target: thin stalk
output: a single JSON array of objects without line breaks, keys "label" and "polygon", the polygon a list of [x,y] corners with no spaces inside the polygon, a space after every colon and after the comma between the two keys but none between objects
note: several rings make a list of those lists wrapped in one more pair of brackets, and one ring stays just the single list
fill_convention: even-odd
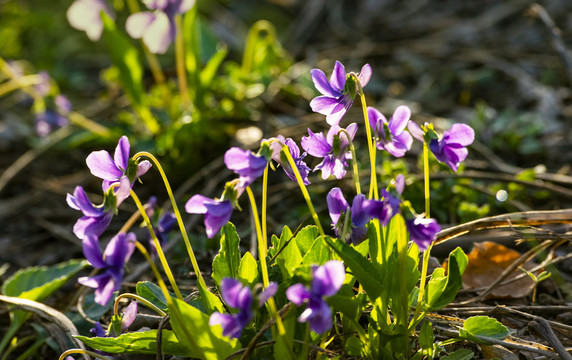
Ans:
[{"label": "thin stalk", "polygon": [[86,117],[78,112],[72,111],[67,116],[71,123],[72,123],[87,130],[97,134],[103,137],[109,138],[112,136],[112,132],[106,127]]},{"label": "thin stalk", "polygon": [[160,309],[152,303],[146,299],[138,295],[130,293],[122,293],[115,299],[114,306],[114,313],[117,317],[119,315],[118,310],[118,306],[121,299],[126,298],[130,298],[135,300],[138,301],[143,304],[147,307],[154,311],[158,314],[163,317],[167,315],[164,311]]},{"label": "thin stalk", "polygon": [[175,43],[176,69],[179,87],[179,90],[181,94],[181,99],[184,109],[188,109],[190,105],[190,101],[189,92],[185,67],[184,38],[182,22],[182,15],[178,13],[175,17],[176,34]]},{"label": "thin stalk", "polygon": [[39,84],[43,81],[42,76],[36,74],[24,76],[14,79],[7,81],[0,85],[0,97],[12,91],[20,89],[26,87]]},{"label": "thin stalk", "polygon": [[[267,233],[267,199],[268,169],[269,167],[267,163],[263,175],[262,198],[261,216],[262,238],[265,243],[267,249],[267,238],[268,240]],[[265,248],[264,257],[266,258],[267,251]],[[263,254],[259,251],[260,257]],[[266,259],[265,262],[266,264]]]},{"label": "thin stalk", "polygon": [[352,156],[352,163],[353,175],[354,183],[356,188],[356,192],[357,194],[361,194],[361,188],[360,184],[358,167],[356,153],[354,145],[352,140],[348,133],[345,129],[341,129],[338,134],[343,132],[346,136],[348,140],[350,149]]},{"label": "thin stalk", "polygon": [[[246,186],[246,190],[251,205],[252,213],[254,219],[259,248],[259,258],[263,280],[263,284],[265,288],[269,286],[269,280],[266,260],[267,252],[267,244],[262,235],[262,231],[256,203],[255,198],[250,186]],[[278,332],[281,337],[285,337],[286,333],[285,329],[279,314],[273,296],[267,302],[271,314],[275,319]]]},{"label": "thin stalk", "polygon": [[58,360],[63,360],[68,356],[72,355],[73,354],[80,354],[89,355],[94,357],[98,359],[107,360],[114,360],[111,358],[88,350],[80,349],[70,349],[65,351],[65,352],[61,354]]},{"label": "thin stalk", "polygon": [[[414,326],[418,322],[421,311],[422,302],[425,288],[428,269],[428,265],[432,244],[430,244],[423,254],[422,273],[421,271],[420,285],[416,308],[414,315],[410,324],[410,331],[414,331]],[[424,141],[423,146],[424,180],[425,204],[425,217],[430,218],[430,201],[429,166],[429,151],[427,143]]]},{"label": "thin stalk", "polygon": [[199,285],[206,291],[207,287],[201,272],[193,250],[179,210],[172,191],[171,187],[164,171],[158,160],[151,154],[147,152],[139,152],[133,156],[134,161],[141,157],[147,157],[154,163],[160,173],[172,205],[173,211],[175,213],[181,234],[183,238],[191,263],[196,274]]},{"label": "thin stalk", "polygon": [[141,243],[137,241],[135,244],[137,248],[144,257],[149,264],[153,273],[157,280],[159,286],[165,298],[168,299],[170,298],[170,295],[165,283],[164,282],[154,262],[151,258],[147,250]]},{"label": "thin stalk", "polygon": [[138,209],[142,216],[151,236],[156,248],[157,254],[160,260],[164,270],[170,283],[174,290],[177,297],[182,300],[183,298],[177,285],[168,263],[161,246],[160,242],[157,237],[155,233],[152,225],[143,205],[133,190],[130,190],[131,197],[132,197]]},{"label": "thin stalk", "polygon": [[282,145],[282,153],[284,153],[294,173],[299,186],[306,201],[309,210],[316,225],[317,226],[321,236],[324,237],[325,235],[324,231],[322,227],[318,216],[314,208],[310,197],[306,187],[297,167],[293,158],[287,145]]},{"label": "thin stalk", "polygon": [[364,92],[358,77],[355,73],[352,72],[351,75],[354,79],[358,87],[358,92],[360,96],[364,118],[366,131],[366,135],[368,147],[370,162],[370,187],[369,191],[368,198],[372,198],[377,200],[379,197],[377,186],[376,165],[376,155],[375,138],[372,137],[369,121],[369,117],[367,111],[367,105]]}]

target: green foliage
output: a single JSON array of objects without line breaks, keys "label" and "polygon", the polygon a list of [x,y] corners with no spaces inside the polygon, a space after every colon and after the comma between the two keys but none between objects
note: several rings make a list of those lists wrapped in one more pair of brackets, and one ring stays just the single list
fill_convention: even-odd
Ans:
[{"label": "green foliage", "polygon": [[434,311],[443,308],[453,301],[457,293],[462,287],[462,275],[466,268],[468,263],[468,258],[459,246],[458,247],[449,254],[447,276],[444,276],[444,269],[438,268],[434,271],[427,285],[424,298],[425,302],[424,305],[427,311]]},{"label": "green foliage", "polygon": [[[8,296],[31,300],[40,302],[47,298],[67,282],[73,276],[81,270],[87,265],[87,261],[74,259],[63,263],[52,266],[29,267],[18,271],[4,282],[2,286],[2,293]],[[10,312],[11,320],[10,327],[4,335],[0,343],[0,354],[10,340],[29,316],[28,312],[20,310]]]},{"label": "green foliage", "polygon": [[[97,337],[75,336],[86,345],[91,347],[108,353],[119,354],[156,354],[157,350],[157,330],[149,330],[145,331],[124,333],[117,337]],[[162,330],[162,352],[166,355],[171,355],[188,356],[189,352],[179,341],[174,332],[169,330]]]},{"label": "green foliage", "polygon": [[229,277],[236,278],[238,274],[241,261],[239,245],[240,239],[233,224],[229,223],[222,228],[222,235],[220,241],[220,248],[219,252],[214,258],[212,266],[213,270],[212,277],[215,282],[220,285],[220,281],[225,277]]},{"label": "green foliage", "polygon": [[441,360],[470,360],[474,358],[474,354],[471,350],[467,349],[459,349],[448,355],[441,357]]},{"label": "green foliage", "polygon": [[169,312],[171,316],[171,323],[174,331],[179,341],[187,350],[185,356],[192,357],[197,357],[207,359],[219,359],[227,357],[241,347],[240,343],[236,339],[232,339],[222,336],[222,330],[219,326],[209,327],[209,316],[194,307],[175,298],[169,299]]},{"label": "green foliage", "polygon": [[480,343],[487,343],[486,338],[497,340],[502,340],[508,336],[511,332],[507,328],[496,319],[485,316],[473,316],[464,321],[463,327],[459,331],[459,337],[463,339],[474,341]]}]

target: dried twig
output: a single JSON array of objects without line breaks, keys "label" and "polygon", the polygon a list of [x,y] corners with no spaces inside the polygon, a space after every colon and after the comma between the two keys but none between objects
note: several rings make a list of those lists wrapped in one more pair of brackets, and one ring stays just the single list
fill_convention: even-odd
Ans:
[{"label": "dried twig", "polygon": [[466,234],[471,231],[486,229],[499,228],[526,227],[551,224],[572,224],[572,209],[533,211],[511,213],[488,217],[483,218],[455,226],[443,230],[438,233],[435,241],[435,245],[445,242],[462,235]]}]

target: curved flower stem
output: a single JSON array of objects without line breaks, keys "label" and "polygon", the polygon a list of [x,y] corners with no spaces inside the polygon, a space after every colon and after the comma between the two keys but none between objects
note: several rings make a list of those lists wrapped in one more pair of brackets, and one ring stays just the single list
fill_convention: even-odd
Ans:
[{"label": "curved flower stem", "polygon": [[114,309],[114,313],[117,317],[118,315],[118,309],[119,301],[124,298],[130,298],[140,302],[157,313],[158,314],[163,317],[167,315],[164,311],[160,309],[152,303],[146,299],[138,295],[131,293],[124,293],[119,295],[118,295],[116,299],[115,298]]},{"label": "curved flower stem", "polygon": [[[416,308],[410,327],[415,323],[418,322],[418,317],[421,312],[421,306],[423,298],[426,283],[426,279],[428,270],[428,265],[432,244],[430,244],[423,254],[422,270],[421,274],[419,291]],[[424,141],[423,146],[424,179],[425,205],[425,217],[428,218],[430,217],[430,195],[429,172],[429,152],[428,145]],[[410,329],[412,332],[415,329]]]},{"label": "curved flower stem", "polygon": [[[265,238],[263,238],[260,222],[258,215],[257,207],[254,195],[249,185],[246,189],[250,202],[255,224],[259,248],[258,247],[259,254],[259,258],[263,281],[263,284],[265,288],[269,286],[269,278],[266,260],[267,252],[267,243]],[[280,336],[285,336],[286,332],[284,326],[280,317],[273,297],[272,297],[267,301],[272,315],[275,319],[277,328]],[[268,168],[267,165],[265,172]]]},{"label": "curved flower stem", "polygon": [[143,205],[133,190],[130,190],[131,197],[132,197],[143,218],[151,236],[156,248],[157,254],[160,260],[164,270],[170,283],[174,290],[177,297],[182,300],[183,299],[182,295],[179,290],[172,273],[159,241],[155,233],[150,220],[147,214]]},{"label": "curved flower stem", "polygon": [[[264,255],[266,258],[267,252],[267,238],[268,240],[267,233],[267,203],[268,171],[269,165],[267,164],[264,171],[263,175],[262,198],[261,216],[262,238],[266,246],[265,247]],[[260,257],[262,254],[259,249]],[[265,262],[266,264],[266,259]]]},{"label": "curved flower stem", "polygon": [[351,75],[354,79],[358,87],[358,92],[360,96],[364,118],[366,131],[366,135],[368,147],[370,162],[370,187],[368,195],[368,198],[372,198],[377,200],[379,198],[377,186],[376,165],[376,155],[375,138],[372,137],[369,121],[369,117],[367,111],[367,106],[364,92],[358,77],[355,73],[352,72]]},{"label": "curved flower stem", "polygon": [[314,208],[310,197],[306,187],[297,167],[293,158],[287,145],[282,145],[282,152],[286,157],[294,173],[299,186],[305,199],[310,212],[319,231],[321,236],[324,237],[325,235],[324,231],[322,227],[318,216]]},{"label": "curved flower stem", "polygon": [[80,349],[70,349],[65,351],[65,352],[61,354],[58,360],[63,360],[68,356],[72,355],[73,354],[81,354],[93,356],[95,358],[105,360],[114,360],[111,358],[88,350]]},{"label": "curved flower stem", "polygon": [[189,108],[190,104],[190,100],[185,65],[184,40],[183,36],[182,15],[178,13],[175,17],[176,32],[175,43],[176,67],[178,82],[179,86],[179,90],[181,94],[181,101],[183,106],[185,110]]},{"label": "curved flower stem", "polygon": [[361,189],[360,184],[358,167],[356,153],[354,145],[352,140],[348,133],[345,129],[340,129],[339,133],[344,133],[348,139],[350,150],[352,154],[352,161],[353,177],[356,189],[356,194],[361,194]]},{"label": "curved flower stem", "polygon": [[172,205],[173,211],[175,213],[181,234],[183,238],[193,269],[196,274],[198,283],[200,287],[205,290],[207,289],[206,284],[200,270],[193,250],[179,210],[169,183],[164,171],[158,160],[151,154],[147,152],[139,152],[133,156],[134,161],[141,157],[147,157],[155,164],[160,173]]}]

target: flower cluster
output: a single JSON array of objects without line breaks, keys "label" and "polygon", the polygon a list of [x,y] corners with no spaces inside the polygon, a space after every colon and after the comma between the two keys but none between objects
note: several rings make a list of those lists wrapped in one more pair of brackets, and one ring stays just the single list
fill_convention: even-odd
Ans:
[{"label": "flower cluster", "polygon": [[67,203],[71,208],[82,212],[83,216],[77,220],[73,228],[74,234],[82,240],[83,253],[87,260],[94,268],[98,269],[103,273],[90,277],[84,277],[77,280],[82,284],[95,289],[95,302],[104,305],[110,300],[114,292],[119,289],[123,278],[124,265],[129,259],[135,246],[136,234],[120,232],[110,240],[103,254],[100,249],[99,239],[109,225],[120,204],[129,197],[132,186],[137,179],[149,170],[151,163],[145,160],[137,163],[130,158],[130,145],[127,137],[123,136],[119,141],[113,157],[105,150],[91,152],[85,161],[92,174],[102,179],[102,187],[104,195],[103,205],[96,205],[91,202],[82,186],[77,186],[72,194],[67,194]]}]

